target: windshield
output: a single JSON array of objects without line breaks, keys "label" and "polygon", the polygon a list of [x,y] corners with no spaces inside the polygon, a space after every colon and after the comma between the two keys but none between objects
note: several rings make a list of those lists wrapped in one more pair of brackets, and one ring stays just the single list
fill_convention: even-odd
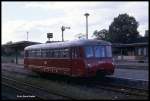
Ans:
[{"label": "windshield", "polygon": [[106,57],[105,52],[105,47],[103,46],[95,46],[94,49],[95,53],[95,57]]},{"label": "windshield", "polygon": [[94,56],[93,49],[91,46],[87,46],[86,48],[85,46],[85,53],[87,58],[90,58]]},{"label": "windshield", "polygon": [[85,49],[85,54],[86,58],[91,58],[92,57],[99,58],[108,57],[112,57],[112,53],[111,46],[103,46],[105,45],[102,46],[98,45],[100,46],[96,45],[98,46],[86,46]]}]

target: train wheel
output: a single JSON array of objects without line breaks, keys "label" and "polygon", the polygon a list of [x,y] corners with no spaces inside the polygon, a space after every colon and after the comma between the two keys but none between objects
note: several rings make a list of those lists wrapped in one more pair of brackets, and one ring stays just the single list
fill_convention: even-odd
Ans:
[{"label": "train wheel", "polygon": [[106,74],[102,71],[98,71],[96,74],[96,78],[101,78],[101,79],[105,77]]}]

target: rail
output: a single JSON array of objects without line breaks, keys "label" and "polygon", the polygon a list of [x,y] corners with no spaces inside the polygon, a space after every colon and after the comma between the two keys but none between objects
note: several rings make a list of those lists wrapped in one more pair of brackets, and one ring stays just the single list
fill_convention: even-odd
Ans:
[{"label": "rail", "polygon": [[31,84],[28,82],[20,82],[9,77],[9,78],[5,75],[3,75],[2,78],[2,84],[6,86],[8,86],[15,89],[25,93],[34,95],[41,99],[45,99],[44,100],[55,98],[53,99],[74,99],[74,98],[67,96],[55,93],[56,92],[51,92],[46,89],[39,87],[35,85]]},{"label": "rail", "polygon": [[[122,93],[132,95],[140,96],[144,96],[148,97],[148,91],[147,89],[143,89],[132,87],[121,85],[113,83],[114,82],[110,83],[110,81],[108,84],[108,80],[105,81],[104,79],[104,81],[99,79],[95,80],[91,79],[87,79],[85,80],[77,78],[72,78],[68,79],[68,78],[61,80],[61,76],[59,80],[59,77],[57,81],[62,82],[64,82],[68,84],[74,85],[78,84],[76,85],[81,85],[82,87],[82,84],[86,85],[87,87],[91,86],[89,87],[93,86],[91,87],[96,88],[112,91]],[[22,72],[22,75],[26,75],[28,74],[23,74]],[[19,74],[21,74],[20,72]],[[49,79],[48,77],[47,79]],[[69,79],[69,83],[68,81]]]}]

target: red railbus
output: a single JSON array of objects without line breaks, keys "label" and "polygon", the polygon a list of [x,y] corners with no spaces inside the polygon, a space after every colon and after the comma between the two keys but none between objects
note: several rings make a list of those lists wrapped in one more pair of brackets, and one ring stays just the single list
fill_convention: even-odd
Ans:
[{"label": "red railbus", "polygon": [[34,71],[42,72],[59,74],[72,76],[75,77],[85,77],[96,76],[94,75],[103,73],[105,75],[112,75],[114,72],[114,67],[112,59],[112,56],[111,43],[101,40],[77,40],[75,41],[70,41],[53,43],[49,43],[34,45],[29,46],[24,49],[25,54],[24,58],[24,62],[25,68],[28,68],[33,70]]}]

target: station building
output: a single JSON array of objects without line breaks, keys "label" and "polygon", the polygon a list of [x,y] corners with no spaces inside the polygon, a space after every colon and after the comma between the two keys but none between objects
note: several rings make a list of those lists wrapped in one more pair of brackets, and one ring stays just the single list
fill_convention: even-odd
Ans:
[{"label": "station building", "polygon": [[16,42],[7,44],[3,44],[1,47],[1,51],[2,55],[1,54],[2,62],[13,62],[18,63],[18,60],[21,60],[23,63],[24,52],[24,48],[27,46],[37,44],[41,44],[39,42],[25,41],[18,41],[20,42]]},{"label": "station building", "polygon": [[115,60],[135,60],[139,61],[142,60],[146,62],[147,61],[148,63],[148,44],[149,46],[148,39],[150,37],[146,36],[144,37],[140,37],[140,38],[136,40],[136,42],[128,44],[112,43],[112,48],[113,56]]}]

